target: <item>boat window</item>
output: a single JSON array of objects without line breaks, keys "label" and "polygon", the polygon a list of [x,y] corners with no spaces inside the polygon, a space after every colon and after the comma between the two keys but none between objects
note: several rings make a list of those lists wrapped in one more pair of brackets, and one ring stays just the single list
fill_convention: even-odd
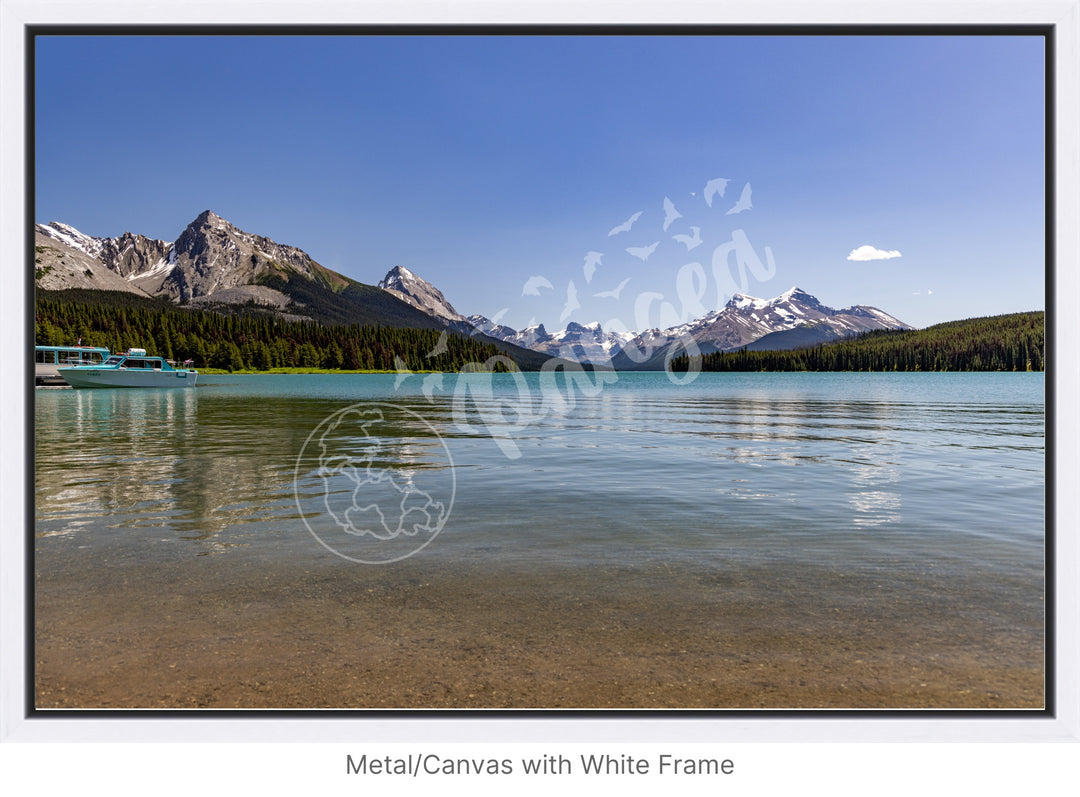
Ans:
[{"label": "boat window", "polygon": [[44,351],[36,350],[35,355],[35,363],[56,363],[57,359],[56,356],[58,352],[46,350]]},{"label": "boat window", "polygon": [[110,356],[105,362],[106,365],[115,365],[123,361],[123,357],[119,356]]}]

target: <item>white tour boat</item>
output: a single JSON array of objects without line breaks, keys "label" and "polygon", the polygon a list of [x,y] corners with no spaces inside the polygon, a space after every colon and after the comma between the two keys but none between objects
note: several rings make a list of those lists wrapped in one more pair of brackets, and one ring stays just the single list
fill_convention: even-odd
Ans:
[{"label": "white tour boat", "polygon": [[178,387],[195,387],[198,372],[190,369],[177,369],[162,357],[147,356],[145,350],[132,348],[121,354],[112,355],[99,365],[59,368],[58,372],[73,388],[102,388],[147,387],[167,388]]}]

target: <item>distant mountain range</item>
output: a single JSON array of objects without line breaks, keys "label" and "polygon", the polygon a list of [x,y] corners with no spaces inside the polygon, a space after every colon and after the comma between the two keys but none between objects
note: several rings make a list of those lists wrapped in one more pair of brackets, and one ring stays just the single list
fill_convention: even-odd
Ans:
[{"label": "distant mountain range", "polygon": [[550,334],[542,323],[518,331],[506,326],[493,323],[482,315],[469,316],[469,322],[489,336],[520,346],[579,361],[606,365],[619,353],[622,347],[635,339],[636,333],[617,334],[612,332],[605,332],[599,322],[582,325],[571,321],[564,329]]},{"label": "distant mountain range", "polygon": [[860,305],[834,310],[796,286],[769,301],[737,293],[722,309],[676,327],[623,333],[606,332],[599,323],[572,323],[552,334],[541,324],[518,331],[478,315],[463,317],[437,288],[403,266],[394,266],[377,286],[365,285],[320,265],[305,252],[241,230],[209,210],[202,213],[171,243],[127,232],[116,238],[95,238],[59,222],[35,225],[36,285],[46,290],[80,289],[124,291],[206,309],[232,311],[243,305],[290,319],[309,319],[328,324],[353,323],[449,330],[497,343],[520,362],[537,363],[552,356],[623,369],[661,369],[672,352],[681,353],[689,344],[702,353],[748,348],[790,349],[878,329],[911,329],[908,325],[874,307]]},{"label": "distant mountain range", "polygon": [[666,329],[652,329],[639,333],[605,332],[599,323],[584,325],[572,323],[559,332],[549,334],[542,324],[518,331],[492,323],[482,316],[471,316],[468,321],[492,337],[564,358],[611,365],[620,370],[661,369],[671,352],[682,354],[687,346],[694,346],[700,354],[744,348],[787,349],[829,341],[866,331],[881,329],[911,329],[908,325],[876,308],[858,305],[838,310],[825,306],[815,297],[795,286],[779,296],[766,300],[736,293],[722,309],[685,324]]}]

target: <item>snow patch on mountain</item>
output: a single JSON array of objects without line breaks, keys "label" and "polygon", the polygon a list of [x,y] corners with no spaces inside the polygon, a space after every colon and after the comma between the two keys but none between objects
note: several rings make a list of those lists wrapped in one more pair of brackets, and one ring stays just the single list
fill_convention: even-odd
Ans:
[{"label": "snow patch on mountain", "polygon": [[518,331],[504,325],[494,324],[482,315],[469,316],[469,322],[485,334],[504,342],[574,361],[606,365],[636,333],[618,333],[605,331],[599,321],[586,324],[571,322],[564,328],[554,333],[549,333],[543,324],[533,325]]},{"label": "snow patch on mountain", "polygon": [[96,238],[85,234],[71,226],[54,220],[48,224],[36,224],[36,232],[60,242],[93,258],[99,257],[104,244],[107,239]]},{"label": "snow patch on mountain", "polygon": [[493,325],[482,316],[473,316],[469,320],[487,334],[517,345],[575,360],[597,364],[614,364],[624,367],[650,359],[647,353],[665,350],[672,345],[686,346],[692,344],[701,352],[735,350],[771,333],[789,330],[808,324],[814,324],[838,337],[875,329],[903,329],[911,327],[880,310],[860,305],[838,310],[823,305],[817,298],[795,285],[775,298],[764,299],[736,292],[721,310],[709,312],[700,318],[669,328],[620,333],[605,332],[599,323],[581,324],[572,323],[552,335],[540,324],[518,332],[506,326]]}]

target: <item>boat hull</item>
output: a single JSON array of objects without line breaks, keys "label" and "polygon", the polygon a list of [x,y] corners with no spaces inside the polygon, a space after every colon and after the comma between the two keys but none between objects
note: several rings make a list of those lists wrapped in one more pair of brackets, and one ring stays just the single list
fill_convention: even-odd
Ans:
[{"label": "boat hull", "polygon": [[136,388],[140,387],[165,388],[180,388],[195,387],[198,372],[183,370],[167,370],[155,371],[108,369],[80,367],[58,369],[60,376],[74,388]]}]

